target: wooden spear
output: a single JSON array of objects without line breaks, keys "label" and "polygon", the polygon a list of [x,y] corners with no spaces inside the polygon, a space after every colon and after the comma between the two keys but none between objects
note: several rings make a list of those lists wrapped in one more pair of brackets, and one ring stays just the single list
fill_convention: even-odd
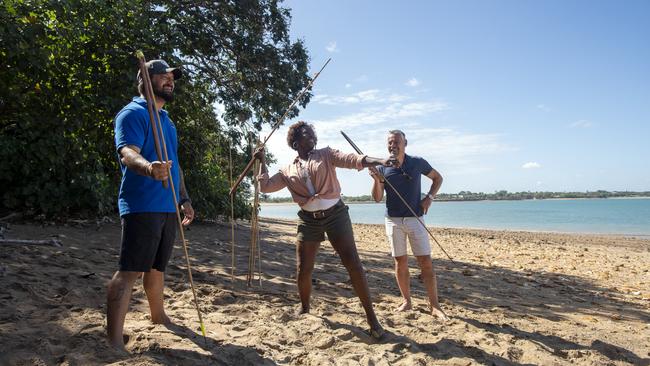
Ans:
[{"label": "wooden spear", "polygon": [[[200,328],[205,342],[207,345],[206,332],[198,302],[195,287],[193,283],[192,273],[186,241],[184,235],[184,230],[181,219],[179,206],[176,196],[172,173],[168,166],[168,180],[170,185],[181,238],[183,245],[188,273],[188,277],[193,295],[195,306],[197,311],[200,324]],[[155,109],[155,99],[149,74],[146,68],[141,68],[141,73],[145,89],[145,95],[149,108],[150,118],[153,106]],[[164,155],[165,162],[169,161],[168,157],[168,153],[160,119],[157,110],[153,114],[155,117],[156,123],[154,127],[154,136],[158,136],[159,132]],[[136,57],[140,60],[139,63],[144,66],[145,62],[144,54],[139,49],[136,53]],[[180,170],[180,164],[178,169]]]},{"label": "wooden spear", "polygon": [[[157,131],[156,123],[153,116],[158,114],[153,112],[156,108],[155,103],[149,103],[153,95],[150,89],[151,87],[150,81],[146,82],[149,78],[148,70],[145,64],[146,62],[142,51],[137,51],[136,56],[138,59],[139,68],[141,77],[143,81],[145,98],[147,101],[147,106],[149,117],[151,127],[154,138],[154,143],[158,161],[163,162],[161,151],[160,142],[160,137]],[[168,185],[167,181],[162,181],[163,187],[168,189]]]},{"label": "wooden spear", "polygon": [[[318,72],[317,72],[308,84],[298,95],[293,101],[290,106],[286,110],[280,119],[275,124],[270,132],[266,137],[260,146],[265,146],[268,140],[271,136],[279,127],[283,122],[285,118],[302,96],[305,93],[310,89],[314,82],[318,77],[323,70],[331,60],[330,57]],[[251,168],[256,159],[253,156],[231,188],[229,194],[232,195],[236,192],[236,190],[239,185]]]}]

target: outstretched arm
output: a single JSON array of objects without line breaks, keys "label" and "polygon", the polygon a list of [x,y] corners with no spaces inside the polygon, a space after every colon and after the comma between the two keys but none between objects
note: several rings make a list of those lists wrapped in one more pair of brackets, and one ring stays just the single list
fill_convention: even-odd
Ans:
[{"label": "outstretched arm", "polygon": [[335,149],[327,148],[332,164],[336,167],[361,170],[365,167],[377,166],[378,165],[399,167],[399,161],[395,158],[384,159],[371,157],[354,153],[344,153]]},{"label": "outstretched arm", "polygon": [[399,167],[399,161],[395,158],[384,159],[371,157],[365,155],[361,163],[363,167],[374,167],[378,165]]},{"label": "outstretched arm", "polygon": [[287,186],[283,178],[282,173],[279,172],[271,177],[268,176],[268,171],[267,167],[265,163],[265,151],[264,147],[258,147],[252,156],[260,160],[260,168],[258,178],[260,185],[260,191],[263,193],[270,193],[278,191]]}]

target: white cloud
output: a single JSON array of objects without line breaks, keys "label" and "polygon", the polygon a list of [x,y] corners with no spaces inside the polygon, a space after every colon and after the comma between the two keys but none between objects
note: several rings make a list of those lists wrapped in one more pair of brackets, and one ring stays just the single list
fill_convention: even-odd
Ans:
[{"label": "white cloud", "polygon": [[416,102],[404,104],[399,102],[394,102],[387,105],[383,105],[389,98],[375,98],[375,94],[366,94],[367,100],[379,101],[383,106],[379,107],[374,106],[365,108],[358,112],[325,120],[318,120],[313,123],[320,125],[326,125],[328,129],[334,129],[337,134],[339,129],[348,128],[346,129],[361,127],[365,129],[385,123],[403,123],[402,121],[407,118],[412,118],[423,117],[449,109],[447,103],[435,100],[426,102]]},{"label": "white cloud", "polygon": [[352,85],[353,84],[347,83],[345,84],[345,88],[350,88]]},{"label": "white cloud", "polygon": [[580,120],[570,124],[569,127],[574,128],[589,128],[593,126],[592,122],[585,120]]},{"label": "white cloud", "polygon": [[538,104],[536,107],[536,108],[541,110],[545,112],[549,112],[551,109],[547,106],[544,104]]},{"label": "white cloud", "polygon": [[535,162],[528,162],[522,165],[523,170],[524,169],[534,169],[541,168],[541,166],[539,163]]},{"label": "white cloud", "polygon": [[433,100],[403,104],[395,103],[379,108],[368,108],[359,112],[340,116],[330,119],[313,121],[319,137],[319,146],[329,146],[346,151],[350,150],[349,144],[341,138],[339,131],[344,130],[366,154],[373,156],[386,156],[386,133],[392,129],[402,129],[406,134],[408,142],[407,152],[412,155],[422,156],[432,164],[441,168],[448,175],[470,175],[488,172],[494,168],[480,162],[487,157],[516,149],[502,142],[500,134],[483,134],[469,133],[450,127],[439,128],[431,126],[431,119],[450,108],[447,103]]},{"label": "white cloud", "polygon": [[363,74],[364,75],[361,75],[354,80],[354,81],[359,82],[365,82],[369,80],[367,79],[369,79],[367,75]]},{"label": "white cloud", "polygon": [[[496,161],[495,156],[517,149],[502,141],[503,136],[495,133],[482,134],[462,131],[455,127],[444,127],[436,126],[434,121],[441,119],[440,115],[451,107],[443,100],[418,100],[407,103],[378,101],[387,96],[373,90],[368,90],[364,93],[357,93],[357,98],[366,98],[367,104],[355,105],[356,112],[336,115],[330,118],[314,119],[307,121],[314,124],[318,138],[318,148],[328,146],[347,152],[352,152],[352,148],[339,133],[341,129],[354,141],[363,152],[371,156],[382,157],[387,156],[386,135],[390,129],[400,129],[405,132],[408,141],[407,152],[411,155],[422,156],[446,177],[465,175],[475,176],[488,173],[496,168],[485,161]],[[276,172],[280,166],[284,166],[295,157],[295,152],[288,147],[284,138],[291,122],[287,121],[269,141],[268,149],[277,159],[278,163],[268,168],[271,173]],[[338,174],[347,195],[365,194],[369,187],[368,175],[342,170]],[[285,189],[273,195],[278,196],[289,196]],[[329,96],[317,96],[322,100]],[[335,106],[334,111],[340,110]]]},{"label": "white cloud", "polygon": [[416,86],[420,85],[420,81],[419,81],[414,77],[410,79],[405,83],[405,84],[412,87],[416,87]]},{"label": "white cloud", "polygon": [[[422,156],[446,177],[465,175],[475,177],[498,169],[497,155],[518,150],[503,141],[503,135],[496,133],[476,133],[461,130],[453,126],[441,126],[439,122],[448,119],[444,112],[452,108],[445,100],[429,98],[423,99],[420,93],[398,94],[385,89],[368,89],[340,95],[317,94],[311,101],[318,104],[322,114],[320,118],[316,116],[306,119],[316,127],[319,148],[327,146],[351,153],[352,149],[340,134],[341,129],[356,143],[363,152],[371,156],[382,157],[387,156],[386,135],[390,129],[402,129],[406,134],[408,142],[407,152],[412,155]],[[296,153],[286,145],[285,137],[288,128],[294,121],[287,121],[269,141],[268,150],[277,158],[278,164],[268,168],[270,172],[276,172],[279,167],[285,165],[294,158]],[[368,175],[352,171],[341,170],[338,174],[347,195],[366,194],[369,188]],[[274,195],[287,196],[288,192],[284,190]]]},{"label": "white cloud", "polygon": [[[487,157],[492,157],[501,153],[516,150],[501,141],[501,134],[477,134],[464,132],[451,127],[441,128],[433,128],[421,123],[404,123],[402,118],[387,119],[380,123],[370,126],[365,125],[345,126],[341,127],[366,154],[377,157],[385,156],[387,152],[386,143],[387,131],[393,129],[400,129],[405,132],[408,143],[407,154],[423,157],[445,176],[474,175],[489,172],[495,168],[481,162]],[[330,146],[346,151],[351,150],[346,141],[341,138],[338,129],[331,128],[327,123],[327,132],[321,133],[323,142],[328,141]],[[319,120],[318,125],[325,126],[327,122]],[[426,114],[424,118],[430,118],[432,114]]]},{"label": "white cloud", "polygon": [[326,46],[326,50],[331,53],[337,53],[341,51],[337,48],[337,42],[335,41],[333,41],[327,44],[329,45]]},{"label": "white cloud", "polygon": [[330,105],[348,105],[366,103],[364,104],[373,103],[392,103],[401,102],[410,98],[407,96],[393,93],[389,93],[378,89],[371,89],[347,95],[332,96],[324,94],[315,96],[312,101],[316,103]]}]

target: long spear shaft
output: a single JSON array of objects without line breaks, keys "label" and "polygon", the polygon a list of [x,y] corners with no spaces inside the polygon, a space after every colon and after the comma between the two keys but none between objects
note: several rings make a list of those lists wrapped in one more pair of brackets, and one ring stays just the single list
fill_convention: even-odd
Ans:
[{"label": "long spear shaft", "polygon": [[[260,146],[262,147],[265,146],[268,140],[271,136],[278,128],[282,123],[288,114],[300,99],[304,93],[306,93],[313,84],[323,70],[331,60],[330,57],[318,72],[317,72],[305,88],[301,91],[274,126],[271,131],[266,137]],[[233,195],[239,185],[251,168],[256,159],[253,156],[229,191],[229,195]]]},{"label": "long spear shaft", "polygon": [[[419,216],[415,212],[403,197],[384,175],[376,169],[374,170],[382,177],[384,181],[397,195],[404,204],[418,221],[425,229],[431,237],[444,253],[450,260],[451,262],[455,262],[453,260],[429,230]],[[362,152],[350,138],[342,131],[340,131],[343,136],[351,145],[355,151],[359,154],[363,154]]]},{"label": "long spear shaft", "polygon": [[[150,87],[150,83],[144,83],[145,89],[145,97],[147,100],[147,106],[152,133],[154,137],[154,145],[158,160],[162,162],[162,158],[159,133],[158,135],[157,131],[156,123],[154,117],[155,113],[154,112],[155,104],[149,102],[149,90],[146,88]],[[144,82],[145,79],[145,74],[148,79],[148,71],[146,67],[145,62],[144,55],[139,51],[135,54],[138,58],[138,63],[141,76]],[[164,188],[168,188],[168,184],[166,180],[162,182]],[[142,54],[142,57],[139,56]]]},{"label": "long spear shaft", "polygon": [[[234,288],[235,280],[235,268],[236,264],[235,257],[235,233],[234,210],[234,196],[230,195],[230,206],[231,214],[230,218],[231,226],[231,283]],[[232,143],[229,139],[229,181],[232,185],[233,178],[232,171]]]},{"label": "long spear shaft", "polygon": [[[175,188],[172,175],[169,166],[168,168],[168,178],[171,189],[178,223],[180,231],[180,235],[183,245],[188,273],[188,277],[193,295],[195,306],[197,311],[200,324],[200,328],[205,342],[207,345],[206,332],[198,302],[195,288],[193,281],[191,268],[187,246],[187,243],[184,236],[184,229],[182,224],[178,202],[176,197]],[[151,106],[155,106],[155,100],[152,86],[148,71],[144,67],[141,73],[145,90],[145,96],[147,100],[147,104]],[[162,144],[165,162],[169,161],[167,148],[162,127],[158,113],[154,113],[158,131],[153,130],[156,137],[159,132]],[[136,56],[143,66],[145,62],[144,55],[141,51],[137,51]],[[151,114],[151,108],[149,110]]]}]

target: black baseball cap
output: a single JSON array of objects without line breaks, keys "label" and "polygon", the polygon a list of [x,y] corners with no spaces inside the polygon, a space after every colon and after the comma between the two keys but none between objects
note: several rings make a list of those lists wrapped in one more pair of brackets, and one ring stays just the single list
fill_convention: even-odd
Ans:
[{"label": "black baseball cap", "polygon": [[[145,67],[146,67],[150,76],[157,74],[164,74],[172,72],[175,80],[182,78],[182,71],[180,67],[170,67],[166,61],[158,59],[159,60],[151,60],[145,63]],[[139,83],[141,80],[140,71],[138,71],[137,78]]]}]

